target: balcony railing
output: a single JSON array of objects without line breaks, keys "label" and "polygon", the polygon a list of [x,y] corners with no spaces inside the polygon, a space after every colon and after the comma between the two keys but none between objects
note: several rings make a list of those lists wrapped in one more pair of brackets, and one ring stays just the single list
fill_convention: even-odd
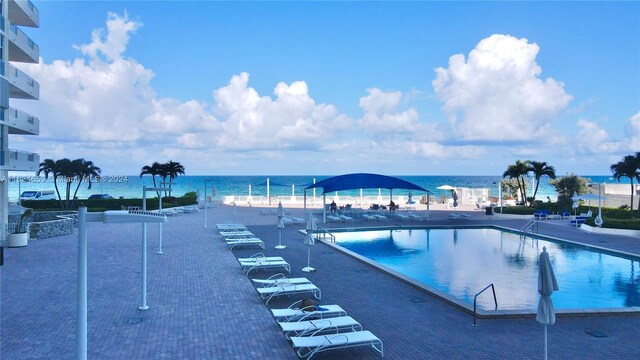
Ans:
[{"label": "balcony railing", "polygon": [[39,27],[39,11],[35,5],[29,0],[8,0],[9,19],[12,23],[20,26]]},{"label": "balcony railing", "polygon": [[10,84],[9,92],[9,96],[13,98],[31,99],[36,100],[39,98],[39,83],[25,73],[9,63],[8,80]]},{"label": "balcony railing", "polygon": [[12,61],[33,63],[37,63],[39,58],[39,46],[32,41],[20,28],[13,24],[10,24],[7,36],[9,43],[9,60]]},{"label": "balcony railing", "polygon": [[[8,150],[7,162],[3,165],[0,164],[0,169],[8,170],[13,171],[37,171],[39,164],[39,155],[35,153],[25,152],[26,151],[12,150]],[[4,159],[4,152],[0,151],[0,158]]]},{"label": "balcony railing", "polygon": [[32,135],[39,135],[39,120],[38,118],[23,111],[14,108],[10,108],[5,111],[4,117],[5,124],[9,126],[9,134]]}]

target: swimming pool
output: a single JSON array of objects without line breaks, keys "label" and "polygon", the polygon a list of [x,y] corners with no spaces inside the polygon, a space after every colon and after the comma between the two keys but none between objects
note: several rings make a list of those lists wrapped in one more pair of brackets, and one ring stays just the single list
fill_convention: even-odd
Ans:
[{"label": "swimming pool", "polygon": [[[640,306],[640,259],[613,254],[570,243],[530,237],[492,227],[488,228],[462,228],[404,229],[334,232],[336,244],[359,255],[369,259],[422,284],[450,295],[468,305],[473,303],[475,294],[490,284],[494,284],[499,310],[536,310],[538,299],[537,286],[538,258],[543,246],[547,247],[560,289],[552,297],[556,310],[577,309],[631,308]],[[478,306],[483,309],[494,310],[494,300],[490,292],[478,297]]]}]

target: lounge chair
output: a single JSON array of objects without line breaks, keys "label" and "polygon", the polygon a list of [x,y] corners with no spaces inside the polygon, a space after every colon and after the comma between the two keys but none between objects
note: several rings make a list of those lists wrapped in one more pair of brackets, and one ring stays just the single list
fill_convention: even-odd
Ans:
[{"label": "lounge chair", "polygon": [[247,230],[239,230],[237,231],[220,231],[220,235],[223,237],[236,236],[244,236],[249,235],[253,236],[254,234],[251,232]]},{"label": "lounge chair", "polygon": [[306,222],[305,219],[297,217],[292,217],[284,216],[283,219],[284,224],[286,225],[303,224]]},{"label": "lounge chair", "polygon": [[285,259],[279,256],[267,257],[262,253],[257,253],[247,258],[238,258],[237,260],[241,263],[257,262],[259,258],[261,262],[266,260],[269,261],[281,260]]},{"label": "lounge chair", "polygon": [[332,222],[342,222],[342,219],[338,216],[330,215],[326,215],[327,221]]},{"label": "lounge chair", "polygon": [[421,214],[416,214],[412,212],[410,212],[407,214],[411,220],[416,221],[425,221],[429,220],[430,216],[429,214],[425,216],[419,215]]},{"label": "lounge chair", "polygon": [[563,211],[561,214],[561,219],[570,219],[571,217],[571,213],[568,211]]},{"label": "lounge chair", "polygon": [[338,215],[342,220],[344,222],[352,222],[355,220],[351,217],[346,215]]},{"label": "lounge chair", "polygon": [[224,223],[220,224],[216,224],[217,229],[223,231],[247,231],[247,229],[245,225],[236,223]]},{"label": "lounge chair", "polygon": [[396,215],[400,220],[405,221],[409,221],[410,219],[409,215],[407,214],[405,214],[398,212],[397,211]]},{"label": "lounge chair", "polygon": [[387,217],[383,215],[379,214],[373,214],[372,216],[378,221],[387,221]]},{"label": "lounge chair", "polygon": [[252,281],[262,287],[268,287],[278,285],[301,284],[311,283],[307,278],[301,277],[303,278],[287,278],[282,272],[277,274],[273,275],[266,279],[252,279]]},{"label": "lounge chair", "polygon": [[262,299],[266,299],[266,304],[268,304],[271,299],[275,297],[287,295],[301,294],[305,294],[309,293],[317,299],[321,299],[321,290],[311,283],[307,283],[305,284],[292,284],[281,286],[260,287],[256,288]]},{"label": "lounge chair", "polygon": [[374,216],[369,214],[362,214],[363,218],[367,221],[375,221],[378,219]]},{"label": "lounge chair", "polygon": [[286,322],[278,322],[286,338],[289,339],[293,336],[308,336],[312,334],[318,335],[326,331],[334,332],[336,331],[349,331],[353,332],[362,330],[362,325],[350,316],[343,316],[341,317],[328,318],[308,320],[302,320]]},{"label": "lounge chair", "polygon": [[263,249],[265,249],[265,245],[263,241],[261,239],[257,238],[253,237],[255,238],[246,238],[230,239],[226,239],[225,241],[230,250],[232,250],[236,247],[258,246]]},{"label": "lounge chair", "polygon": [[382,341],[369,331],[356,331],[358,332],[339,333],[327,335],[322,335],[302,337],[291,337],[292,345],[294,349],[300,358],[310,359],[316,354],[321,352],[330,350],[360,346],[370,346],[384,357],[383,349],[383,345]]},{"label": "lounge chair", "polygon": [[454,219],[460,219],[461,216],[459,214],[455,214],[451,213],[447,216],[449,216],[449,218]]},{"label": "lounge chair", "polygon": [[265,257],[257,257],[253,260],[245,261],[239,259],[240,267],[247,276],[251,271],[258,270],[282,269],[289,273],[290,273],[290,265],[284,260],[280,257],[275,257],[271,258]]},{"label": "lounge chair", "polygon": [[346,311],[338,305],[312,305],[313,309],[305,308],[300,309],[300,305],[303,300],[298,300],[290,305],[288,308],[280,309],[271,309],[272,314],[277,321],[294,321],[303,318],[307,319],[314,318],[321,318],[345,316],[347,315]]}]

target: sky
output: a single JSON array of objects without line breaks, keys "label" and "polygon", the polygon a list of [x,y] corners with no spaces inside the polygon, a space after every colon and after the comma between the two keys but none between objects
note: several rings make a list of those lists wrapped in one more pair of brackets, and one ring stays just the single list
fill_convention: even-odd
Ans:
[{"label": "sky", "polygon": [[390,175],[500,175],[517,160],[547,161],[559,174],[610,175],[610,165],[640,150],[640,2],[293,2],[127,1],[33,1],[40,12],[40,28],[21,28],[41,47],[39,64],[14,63],[40,83],[40,101],[11,99],[10,105],[40,118],[40,136],[10,136],[10,148],[38,152],[41,159],[86,158],[110,175],[138,175],[142,166],[172,160],[183,164],[188,175],[332,175],[365,171]]}]

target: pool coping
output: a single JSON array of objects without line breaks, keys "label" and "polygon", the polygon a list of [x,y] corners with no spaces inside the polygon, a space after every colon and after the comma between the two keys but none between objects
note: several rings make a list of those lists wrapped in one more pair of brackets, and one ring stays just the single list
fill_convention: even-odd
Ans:
[{"label": "pool coping", "polygon": [[[355,259],[389,275],[454,307],[473,316],[474,314],[473,305],[459,299],[440,290],[434,288],[423,282],[414,279],[347,249],[331,241],[317,239],[323,243]],[[398,225],[394,226],[331,228],[329,232],[344,232],[397,229],[453,229],[476,228],[492,228],[518,234],[525,234],[552,241],[569,243],[583,247],[596,249],[608,253],[628,257],[639,258],[636,254],[604,248],[597,246],[535,233],[523,233],[517,230],[497,225],[481,225],[422,225],[404,226]],[[640,315],[640,307],[630,307],[626,308],[590,308],[580,309],[572,308],[556,310],[556,317],[567,317],[594,316]],[[478,308],[474,315],[479,319],[504,318],[536,318],[536,310],[489,310]],[[299,231],[305,234],[305,229]]]}]

